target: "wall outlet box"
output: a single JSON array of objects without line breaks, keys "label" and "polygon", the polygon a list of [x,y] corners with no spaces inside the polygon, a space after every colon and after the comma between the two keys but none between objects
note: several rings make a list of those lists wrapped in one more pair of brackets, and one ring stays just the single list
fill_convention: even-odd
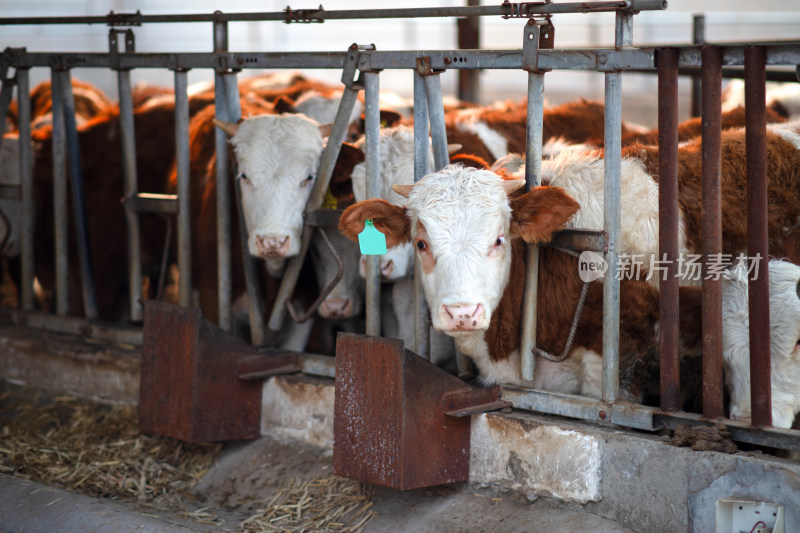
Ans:
[{"label": "wall outlet box", "polygon": [[716,501],[716,533],[785,533],[784,507],[782,505],[766,502],[751,501],[734,498],[727,498]]}]

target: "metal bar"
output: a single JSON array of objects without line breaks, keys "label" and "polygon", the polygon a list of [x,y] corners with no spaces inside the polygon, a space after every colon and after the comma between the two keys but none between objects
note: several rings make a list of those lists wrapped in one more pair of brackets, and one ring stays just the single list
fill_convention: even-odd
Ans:
[{"label": "metal bar", "polygon": [[659,259],[666,261],[666,275],[659,278],[660,304],[660,337],[659,341],[660,361],[660,385],[661,407],[664,411],[675,411],[681,409],[680,398],[679,312],[678,267],[679,238],[678,233],[679,218],[678,195],[678,104],[677,49],[665,48],[658,51],[659,72],[658,79],[659,203]]},{"label": "metal bar", "polygon": [[[33,310],[34,300],[33,286],[34,272],[34,212],[33,189],[33,154],[31,148],[31,118],[29,76],[29,69],[18,69],[16,73],[17,83],[19,134],[19,165],[22,200],[21,264],[21,298],[22,308],[26,310]],[[0,120],[5,121],[5,115]]]},{"label": "metal bar", "polygon": [[449,164],[449,155],[447,145],[447,137],[443,105],[442,100],[441,80],[438,73],[434,73],[423,77],[426,92],[428,113],[430,122],[430,130],[434,159],[434,171],[440,170]]},{"label": "metal bar", "polygon": [[168,214],[179,214],[178,195],[166,194],[138,193],[135,197],[123,199],[127,209],[134,212],[143,213],[141,212]]},{"label": "metal bar", "polygon": [[243,13],[183,14],[144,15],[140,13],[113,13],[103,16],[41,17],[18,17],[0,18],[0,25],[79,24],[106,24],[110,26],[122,25],[127,26],[151,23],[252,21],[273,21],[292,22],[361,19],[454,17],[477,16],[523,16],[539,14],[609,12],[624,10],[643,11],[666,9],[668,3],[664,0],[612,0],[614,1],[502,4],[494,6],[376,9],[354,10],[325,10],[321,9],[297,10],[288,9],[277,12]]},{"label": "metal bar", "polygon": [[[480,19],[476,17],[466,17],[457,19],[457,43],[459,49],[480,49]],[[480,70],[462,70],[458,72],[458,98],[462,101],[480,103]],[[479,6],[480,0],[467,0],[467,6]]]},{"label": "metal bar", "polygon": [[[788,450],[800,450],[800,431],[794,429],[772,428],[756,428],[749,426],[744,422],[729,420],[725,420],[724,422],[732,440],[739,442]],[[656,421],[664,425],[667,429],[674,430],[680,425],[705,426],[711,426],[712,423],[705,420],[698,414],[679,412],[670,414],[660,413],[655,415]]]},{"label": "metal bar", "polygon": [[[691,117],[697,117],[701,115],[702,109],[702,93],[701,72],[695,72],[692,76],[690,111]],[[705,44],[705,15],[701,14],[699,15],[693,15],[692,38],[692,43],[696,45]]]},{"label": "metal bar", "polygon": [[[421,179],[428,173],[430,150],[429,132],[430,128],[429,123],[427,100],[424,78],[415,69],[413,73],[414,121],[414,183]],[[414,266],[415,338],[414,352],[430,362],[431,357],[430,348],[430,314],[424,292],[421,261],[415,251],[414,256]]]},{"label": "metal bar", "polygon": [[[6,117],[11,100],[14,87],[16,84],[16,77],[11,78],[7,78],[9,67],[6,63],[0,66],[0,84],[2,87],[0,90],[0,117]],[[0,124],[0,148],[2,145],[3,137],[6,132],[7,121],[3,120]]]},{"label": "metal bar", "polygon": [[752,46],[745,48],[745,92],[746,138],[748,255],[758,268],[748,278],[750,351],[751,405],[752,425],[757,426],[772,426],[771,397],[770,327],[768,252],[768,215],[765,101],[765,53],[762,47]]},{"label": "metal bar", "polygon": [[153,207],[158,207],[167,212],[165,208],[177,208],[177,258],[179,275],[178,294],[178,301],[181,306],[191,306],[192,269],[191,264],[191,198],[190,175],[189,104],[187,92],[188,82],[188,72],[181,70],[174,70],[176,164],[177,186],[177,198],[168,204],[166,196],[158,198],[153,195],[138,194],[137,200],[142,208]]},{"label": "metal bar", "polygon": [[[265,315],[266,303],[264,299],[264,291],[259,272],[259,261],[250,255],[248,247],[248,234],[241,199],[241,181],[236,180],[234,186],[236,200],[235,204],[239,223],[242,255],[248,301],[248,313],[252,345],[263,345],[265,341]],[[227,102],[229,122],[237,123],[241,117],[240,98],[236,73],[223,74]],[[236,159],[230,161],[232,175],[237,175]]]},{"label": "metal bar", "polygon": [[111,340],[137,346],[142,346],[143,331],[141,327],[125,326],[104,323],[73,316],[64,316],[38,311],[30,311],[7,308],[0,308],[0,318],[3,322],[21,326],[77,335],[83,337]]},{"label": "metal bar", "polygon": [[[219,326],[226,331],[232,331],[232,292],[230,188],[228,139],[226,133],[219,128],[215,128],[216,182],[217,236],[217,266]],[[228,109],[223,76],[222,72],[216,71],[214,76],[215,84],[215,118],[224,122],[229,122]],[[213,27],[214,52],[222,52],[228,50],[228,30],[226,22],[215,21]]]},{"label": "metal bar", "polygon": [[[530,63],[526,65],[528,76],[526,133],[525,191],[529,191],[541,185],[541,168],[543,133],[544,85],[544,72],[537,70],[540,34],[540,27],[532,20],[526,24],[524,32],[523,54]],[[535,357],[532,351],[536,344],[537,332],[538,283],[539,273],[539,248],[533,245],[525,245],[525,254],[526,274],[524,288],[521,329],[521,376],[523,380],[533,381],[535,369]]]},{"label": "metal bar", "polygon": [[84,194],[84,185],[80,159],[80,149],[77,128],[75,107],[70,74],[68,70],[63,73],[61,89],[63,98],[67,143],[69,158],[70,180],[72,196],[73,215],[75,224],[79,263],[82,285],[82,291],[85,315],[89,319],[97,318],[97,308],[91,249],[87,216]]},{"label": "metal bar", "polygon": [[604,130],[605,146],[604,171],[604,227],[609,239],[609,248],[605,256],[608,267],[603,286],[603,400],[614,401],[618,397],[619,385],[619,342],[620,306],[620,281],[616,273],[618,269],[618,244],[620,225],[620,216],[621,128],[621,73],[605,73],[605,126]]},{"label": "metal bar", "polygon": [[21,201],[22,197],[21,187],[20,185],[16,185],[0,184],[0,198],[4,199]]},{"label": "metal bar", "polygon": [[63,92],[61,88],[65,72],[52,69],[51,74],[52,118],[53,122],[52,139],[53,163],[53,197],[55,249],[55,302],[56,314],[65,315],[69,312],[69,290],[68,227],[68,210],[67,206],[68,190],[66,137],[63,104]]},{"label": "metal bar", "polygon": [[[379,86],[379,74],[375,72],[363,72],[365,92],[365,112],[366,188],[367,198],[380,198],[380,131]],[[375,336],[379,336],[381,331],[380,308],[380,257],[375,255],[366,256],[366,334]]]},{"label": "metal bar", "polygon": [[[124,197],[132,197],[138,194],[137,169],[133,107],[130,71],[121,69],[117,74],[118,81],[120,122],[122,146],[122,161],[124,180]],[[131,321],[141,321],[143,317],[143,310],[141,301],[142,277],[140,231],[138,213],[129,209],[125,209],[128,243],[128,273]]]},{"label": "metal bar", "polygon": [[702,306],[703,414],[708,419],[723,417],[723,366],[722,343],[722,279],[706,276],[708,265],[723,252],[722,236],[721,177],[721,51],[718,47],[708,46],[703,50],[702,99],[702,204],[702,252],[704,261]]},{"label": "metal bar", "polygon": [[619,48],[632,46],[633,14],[631,11],[620,10],[615,13],[615,46]]},{"label": "metal bar", "polygon": [[[350,116],[357,98],[358,86],[348,79],[351,84],[344,90],[330,136],[323,152],[317,176],[305,212],[311,212],[321,206],[331,178],[338,155],[340,147],[346,136]],[[270,337],[274,338],[281,329],[286,312],[286,308],[283,302],[293,294],[314,228],[305,224],[301,241],[301,246],[298,255],[292,258],[284,273],[267,326]],[[352,56],[351,61],[357,61],[359,52],[352,50],[348,53]]]}]

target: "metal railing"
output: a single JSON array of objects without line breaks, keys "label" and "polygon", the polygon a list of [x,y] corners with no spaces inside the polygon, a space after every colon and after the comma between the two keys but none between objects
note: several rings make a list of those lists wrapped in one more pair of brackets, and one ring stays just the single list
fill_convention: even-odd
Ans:
[{"label": "metal railing", "polygon": [[[367,190],[373,195],[379,167],[377,102],[380,70],[405,69],[414,75],[415,182],[426,172],[429,131],[433,142],[435,169],[448,162],[439,73],[447,69],[507,69],[528,71],[528,94],[526,188],[540,184],[542,144],[543,91],[546,73],[552,70],[598,71],[605,76],[605,212],[602,232],[567,232],[574,248],[603,250],[611,272],[617,272],[620,207],[621,126],[621,73],[628,71],[659,72],[659,92],[661,249],[671,257],[677,256],[677,133],[677,75],[681,69],[702,67],[708,85],[718,84],[721,66],[746,66],[749,87],[763,86],[763,65],[800,65],[800,43],[763,43],[755,47],[738,44],[721,46],[691,45],[660,50],[631,46],[633,12],[665,8],[665,1],[637,0],[619,2],[520,4],[458,8],[345,11],[308,10],[250,14],[174,15],[111,14],[103,17],[0,19],[0,24],[108,24],[112,28],[162,22],[212,22],[214,26],[214,53],[136,53],[131,44],[121,53],[112,39],[109,53],[61,53],[6,49],[0,61],[3,84],[0,107],[7,103],[11,83],[16,82],[19,94],[22,194],[26,214],[23,247],[22,309],[5,312],[13,322],[46,325],[47,317],[32,312],[32,177],[27,90],[28,69],[39,67],[52,68],[54,91],[54,161],[58,188],[57,220],[66,221],[65,160],[76,161],[76,125],[61,122],[70,113],[69,69],[75,67],[110,68],[118,70],[126,171],[125,194],[132,207],[146,200],[136,187],[128,71],[137,68],[163,68],[175,71],[176,160],[178,169],[178,194],[160,209],[178,213],[179,300],[183,306],[190,302],[190,249],[187,69],[214,69],[216,117],[227,122],[240,118],[236,73],[242,69],[285,68],[342,69],[345,90],[306,213],[320,207],[358,90],[366,89]],[[227,22],[237,20],[316,22],[337,18],[427,17],[482,16],[526,17],[522,50],[427,50],[387,52],[355,46],[344,52],[242,53],[227,51]],[[505,386],[503,395],[520,408],[650,430],[675,427],[679,423],[703,423],[700,416],[675,412],[679,392],[677,344],[677,277],[661,286],[662,408],[634,405],[619,400],[619,280],[607,275],[604,284],[603,351],[603,397],[599,399]],[[555,12],[616,11],[615,49],[553,50],[550,19],[535,19]],[[228,179],[229,165],[224,133],[216,131],[220,325],[229,330],[231,317],[230,226]],[[726,420],[735,439],[763,445],[800,450],[800,432],[755,426],[769,426],[769,381],[753,379],[753,426]],[[282,327],[285,312],[282,302],[292,293],[313,229],[305,227],[300,254],[287,267],[273,312],[266,323],[252,271],[247,274],[253,342],[260,345]],[[704,290],[704,324],[717,340],[704,347],[704,377],[713,391],[704,405],[705,420],[721,416],[720,288],[710,283]],[[535,343],[537,249],[529,246],[522,347],[524,379],[532,379],[535,369],[531,348]],[[719,199],[714,193],[714,160],[719,158],[718,111],[719,93],[704,92],[704,147],[709,157],[704,180],[710,188],[705,209],[717,211]],[[769,326],[762,321],[753,326],[754,371],[769,377]],[[367,333],[379,333],[379,273],[374,262],[368,267]],[[130,328],[98,328],[87,308],[87,320],[56,316],[50,325],[58,329],[91,333],[103,329],[130,339]],[[416,352],[429,358],[427,311],[419,282],[416,286]],[[57,311],[66,314],[66,249],[57,236]],[[764,283],[751,286],[751,316],[768,316],[768,288]],[[747,112],[755,150],[763,133],[763,105],[748,101]],[[332,376],[332,359],[309,355],[303,358],[304,372]],[[135,206],[128,211],[131,265],[142,262],[136,251]],[[704,242],[704,255],[718,250],[719,229]],[[753,231],[766,213],[766,198],[753,212]],[[133,265],[129,274],[133,292],[138,275]],[[132,291],[132,318],[141,314]],[[753,194],[760,192],[764,181],[753,181]],[[719,221],[708,218],[709,227],[719,228]],[[253,269],[252,259],[245,257],[246,269]],[[10,67],[16,70],[14,79],[6,77]],[[754,234],[752,244],[767,243]],[[752,169],[761,177],[762,167]]]}]

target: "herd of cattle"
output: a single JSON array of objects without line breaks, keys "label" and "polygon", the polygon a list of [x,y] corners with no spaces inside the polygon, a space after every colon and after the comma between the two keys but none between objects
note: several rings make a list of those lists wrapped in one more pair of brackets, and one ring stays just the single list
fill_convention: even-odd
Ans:
[{"label": "herd of cattle", "polygon": [[[571,351],[562,363],[538,357],[534,384],[521,381],[519,352],[525,243],[546,245],[560,228],[603,228],[603,143],[604,111],[602,103],[580,100],[544,109],[542,187],[523,194],[526,104],[504,102],[485,107],[450,101],[444,106],[451,164],[435,172],[430,154],[428,175],[414,185],[413,123],[410,103],[391,94],[382,95],[380,147],[380,198],[367,199],[362,104],[357,102],[346,143],[341,146],[329,193],[343,211],[338,231],[316,232],[295,299],[314,298],[314,287],[326,285],[334,268],[323,238],[327,235],[344,263],[344,277],[318,308],[317,326],[288,327],[284,347],[322,352],[331,327],[363,332],[364,262],[354,242],[368,219],[386,236],[389,252],[381,257],[383,335],[413,343],[413,264],[418,256],[431,320],[431,353],[436,364],[449,366],[457,349],[474,361],[482,382],[532,385],[537,388],[600,397],[602,376],[602,280],[590,283]],[[194,300],[209,320],[218,321],[215,126],[227,132],[239,171],[230,180],[239,180],[250,255],[264,260],[266,302],[271,306],[287,259],[299,253],[305,208],[342,90],[295,73],[275,73],[239,81],[243,121],[233,124],[214,120],[213,86],[190,89],[190,169]],[[769,249],[773,425],[790,428],[800,407],[800,143],[800,123],[793,122],[790,110],[798,103],[785,95],[768,106]],[[620,306],[621,387],[624,398],[640,402],[657,394],[658,284],[647,260],[658,256],[658,132],[623,122],[622,139],[620,255],[644,258],[635,275],[622,275]],[[96,88],[74,81],[74,91],[99,313],[104,320],[124,320],[127,308],[126,244],[119,108]],[[174,95],[170,89],[138,85],[134,90],[134,118],[139,191],[153,193],[176,192]],[[40,306],[50,309],[54,280],[53,162],[50,87],[46,81],[31,91],[31,115],[34,150],[35,260]],[[551,353],[562,353],[583,288],[576,257],[564,250],[541,247],[536,346]],[[723,353],[732,418],[747,419],[750,415],[747,262],[731,262],[723,277]],[[723,112],[722,156],[723,252],[731,258],[746,252],[744,112],[735,100]],[[679,247],[682,255],[701,254],[701,147],[699,118],[679,126]],[[699,278],[683,277],[680,290],[681,356],[696,361],[702,339]],[[141,218],[143,272],[147,280],[158,280],[165,237],[164,221],[144,214]],[[0,161],[0,183],[18,183],[16,113],[13,104],[6,118],[7,129]],[[19,205],[2,200],[2,256],[11,267],[19,253]],[[232,238],[234,309],[246,309],[241,240]],[[75,238],[70,236],[70,312],[80,316],[82,307]],[[152,298],[155,281],[143,284],[142,298]],[[238,217],[231,216],[233,236],[239,235]]]}]

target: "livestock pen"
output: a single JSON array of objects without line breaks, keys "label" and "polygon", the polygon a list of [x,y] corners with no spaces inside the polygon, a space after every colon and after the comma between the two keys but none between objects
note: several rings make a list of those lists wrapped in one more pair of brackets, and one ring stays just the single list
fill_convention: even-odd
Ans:
[{"label": "livestock pen", "polygon": [[[800,65],[800,42],[790,42],[638,47],[632,43],[633,20],[639,11],[665,9],[665,1],[636,0],[620,2],[557,3],[356,11],[290,10],[274,13],[221,13],[194,15],[111,14],[107,16],[0,19],[0,24],[108,24],[109,53],[30,52],[26,49],[5,49],[0,64],[0,109],[4,116],[15,85],[19,112],[19,164],[21,184],[4,195],[22,201],[20,308],[3,311],[11,323],[129,341],[152,351],[142,358],[155,366],[168,350],[190,347],[187,354],[233,381],[245,381],[260,399],[260,380],[287,371],[337,379],[334,467],[337,474],[402,489],[470,479],[470,431],[487,421],[469,423],[470,415],[511,405],[514,409],[593,422],[608,428],[655,432],[686,426],[710,426],[721,419],[734,442],[784,450],[800,450],[800,432],[772,426],[769,306],[764,82],[766,66]],[[339,214],[321,209],[358,92],[364,90],[367,182],[368,196],[377,197],[380,123],[378,97],[381,71],[406,70],[414,79],[415,182],[426,174],[428,135],[433,143],[434,168],[441,169],[449,162],[440,74],[449,69],[525,70],[528,78],[525,179],[527,191],[540,186],[545,77],[553,69],[601,72],[605,86],[604,228],[564,229],[547,245],[601,254],[611,274],[619,269],[622,75],[628,71],[659,73],[659,258],[665,262],[667,275],[660,281],[660,407],[623,402],[619,388],[620,279],[612,274],[603,279],[603,374],[601,399],[512,386],[477,390],[444,377],[405,355],[402,347],[380,338],[380,281],[377,258],[367,260],[366,337],[340,337],[345,353],[336,358],[271,348],[270,342],[284,327],[287,300],[292,296],[315,228],[335,226]],[[217,120],[235,124],[241,117],[238,73],[248,69],[288,69],[293,68],[342,70],[343,96],[306,206],[301,252],[290,261],[268,317],[258,279],[259,263],[248,255],[245,223],[238,224],[244,234],[231,235],[232,218],[243,214],[227,210],[231,195],[240,200],[239,181],[230,191],[227,139],[221,129],[216,132],[219,327],[232,330],[232,239],[241,240],[248,295],[251,344],[237,355],[234,342],[183,337],[171,344],[175,321],[200,327],[196,313],[151,304],[149,318],[138,295],[142,284],[139,213],[154,212],[177,217],[178,303],[187,308],[192,300],[191,253],[188,70],[213,69]],[[722,67],[743,66],[747,95],[748,227],[748,256],[758,257],[760,274],[750,282],[751,350],[752,424],[723,418],[721,279],[703,281],[703,414],[680,412],[678,333],[678,197],[677,78],[679,69],[703,69],[703,255],[722,254],[719,186],[720,88]],[[85,212],[70,70],[77,67],[116,70],[120,99],[131,324],[120,326],[98,321],[89,234]],[[320,22],[331,19],[504,16],[523,20],[522,49],[383,51],[355,44],[343,52],[242,53],[227,50],[229,21]],[[51,68],[53,95],[53,129],[56,247],[55,315],[35,311],[33,170],[30,148],[29,69]],[[174,72],[177,195],[156,195],[138,189],[130,70],[146,68],[170,69]],[[132,26],[169,22],[212,23],[214,53],[136,53]],[[558,13],[612,11],[616,13],[614,48],[560,49],[553,47]],[[528,246],[524,301],[521,380],[534,380],[535,364],[538,248]],[[68,316],[67,232],[67,183],[72,190],[84,317]],[[194,434],[196,418],[180,418],[180,422],[150,406],[150,417],[142,426],[189,440],[220,440],[241,434]],[[416,342],[411,350],[430,360],[427,336],[429,319],[421,284],[417,281],[415,305]],[[143,375],[141,398],[146,404],[163,392],[182,367],[150,367],[150,372],[165,371],[161,378]],[[260,411],[250,411],[245,434],[257,436]],[[240,406],[227,406],[202,416],[228,419]],[[369,384],[387,366],[406,371]],[[420,465],[410,450],[429,455],[435,468]],[[564,500],[597,501],[596,491]],[[452,431],[429,432],[430,419]],[[379,402],[383,396],[400,398],[397,404]],[[387,420],[404,426],[401,432],[387,426]],[[213,363],[219,352],[231,357]],[[559,490],[543,487],[558,498]]]}]

